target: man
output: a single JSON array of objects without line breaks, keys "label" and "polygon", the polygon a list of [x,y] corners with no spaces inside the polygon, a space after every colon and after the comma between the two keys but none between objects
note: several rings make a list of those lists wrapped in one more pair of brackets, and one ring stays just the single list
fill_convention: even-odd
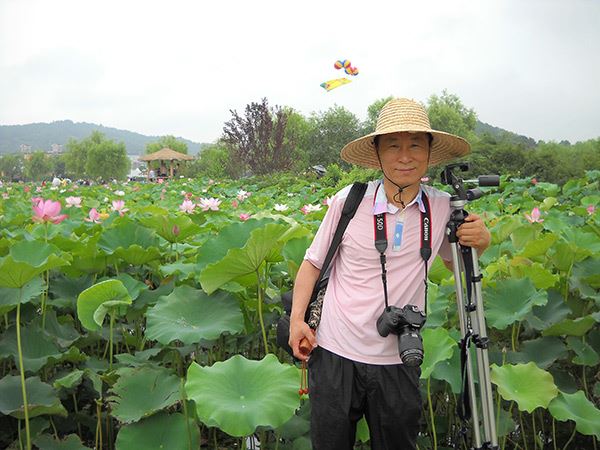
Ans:
[{"label": "man", "polygon": [[[357,422],[364,414],[369,424],[372,450],[415,449],[421,411],[419,384],[420,368],[402,365],[398,351],[398,336],[394,333],[382,338],[375,323],[388,302],[395,306],[416,305],[420,311],[425,311],[425,272],[437,253],[451,268],[451,251],[445,235],[445,227],[450,215],[449,195],[431,187],[420,185],[428,167],[469,153],[470,145],[462,138],[431,129],[426,110],[419,104],[409,99],[393,99],[384,106],[379,116],[375,132],[349,143],[342,149],[341,157],[351,163],[382,170],[382,180],[370,182],[364,197],[344,234],[332,267],[317,334],[304,322],[305,311],[350,188],[343,189],[336,194],[299,270],[294,286],[289,343],[298,359],[308,360],[311,409],[311,433],[313,448],[317,450],[344,450],[353,448]],[[460,244],[473,247],[481,254],[490,244],[490,234],[480,217],[471,213],[457,231]],[[384,217],[389,244],[385,250],[385,268],[381,265],[380,250],[375,248],[375,217]],[[423,244],[423,220],[429,214],[432,256],[427,261],[420,255]],[[299,350],[299,343],[304,337],[313,348],[310,357]],[[388,272],[385,286],[382,279],[384,269]]]}]

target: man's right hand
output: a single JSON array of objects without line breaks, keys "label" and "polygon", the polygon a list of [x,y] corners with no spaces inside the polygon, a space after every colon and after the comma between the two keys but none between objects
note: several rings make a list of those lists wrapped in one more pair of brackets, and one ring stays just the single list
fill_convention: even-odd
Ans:
[{"label": "man's right hand", "polygon": [[[315,331],[308,326],[303,320],[290,321],[290,337],[288,342],[293,351],[294,356],[298,359],[304,361],[308,360],[310,353],[317,345]],[[307,339],[310,350],[303,352],[300,348],[300,344],[303,339]]]}]

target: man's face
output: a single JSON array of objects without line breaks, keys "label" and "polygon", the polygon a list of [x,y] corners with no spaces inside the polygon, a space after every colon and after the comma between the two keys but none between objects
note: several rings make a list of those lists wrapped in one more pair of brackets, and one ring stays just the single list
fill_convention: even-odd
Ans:
[{"label": "man's face", "polygon": [[398,132],[379,136],[378,151],[382,166],[386,176],[399,185],[403,186],[420,182],[420,180],[425,174],[427,170],[430,150],[429,137],[426,133],[418,132],[419,133]]}]

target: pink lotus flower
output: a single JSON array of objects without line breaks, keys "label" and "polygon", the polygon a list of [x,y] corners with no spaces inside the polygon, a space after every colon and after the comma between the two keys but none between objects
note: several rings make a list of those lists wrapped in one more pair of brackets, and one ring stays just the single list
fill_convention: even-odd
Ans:
[{"label": "pink lotus flower", "polygon": [[239,190],[237,193],[237,198],[239,201],[243,201],[249,197],[252,194],[248,192],[243,190]]},{"label": "pink lotus flower", "polygon": [[587,210],[588,214],[590,215],[594,214],[595,210],[596,209],[594,205],[589,205],[586,210]]},{"label": "pink lotus flower", "polygon": [[163,184],[164,183],[164,179],[163,178],[159,178],[158,181],[159,184]]},{"label": "pink lotus flower", "polygon": [[30,192],[31,189],[30,186],[24,186],[24,192],[26,193]]},{"label": "pink lotus flower", "polygon": [[31,200],[34,205],[36,205],[43,199],[40,197],[32,197]]},{"label": "pink lotus flower", "polygon": [[84,218],[85,221],[95,223],[101,223],[100,216],[101,215],[97,212],[96,208],[92,208],[89,212],[89,216],[88,218]]},{"label": "pink lotus flower", "polygon": [[196,206],[192,201],[186,198],[179,207],[179,210],[188,214],[193,213],[194,210]]},{"label": "pink lotus flower", "polygon": [[251,216],[251,214],[243,213],[242,212],[239,216],[240,220],[244,221],[248,220]]},{"label": "pink lotus flower", "polygon": [[81,199],[80,197],[76,197],[70,196],[66,198],[66,205],[64,205],[68,208],[72,207],[81,208]]},{"label": "pink lotus flower", "polygon": [[[36,192],[42,192],[42,188],[43,187],[40,186],[36,187]],[[46,185],[44,184],[43,184],[44,186]]]},{"label": "pink lotus flower", "polygon": [[124,204],[125,204],[123,200],[114,200],[116,201],[112,201],[112,210],[118,212],[120,216],[123,216],[125,212],[129,210],[128,208],[124,208]]},{"label": "pink lotus flower", "polygon": [[171,230],[173,235],[177,237],[180,233],[180,229],[177,225],[173,225],[172,230]]},{"label": "pink lotus flower", "polygon": [[525,213],[525,216],[530,223],[541,223],[545,220],[540,218],[541,214],[539,208],[535,207],[531,212],[531,215]]},{"label": "pink lotus flower", "polygon": [[239,202],[235,199],[233,200],[232,200],[231,204],[234,209],[238,207],[239,206]]},{"label": "pink lotus flower", "polygon": [[306,215],[312,212],[319,211],[323,208],[322,207],[321,205],[317,205],[307,204],[308,205],[304,205],[301,209],[301,212]]},{"label": "pink lotus flower", "polygon": [[201,207],[203,211],[213,210],[214,211],[218,211],[219,209],[219,205],[221,204],[221,200],[219,200],[215,198],[200,198],[199,206]]},{"label": "pink lotus flower", "polygon": [[534,185],[536,185],[538,182],[536,178],[532,178],[531,183]]},{"label": "pink lotus flower", "polygon": [[61,210],[61,203],[57,201],[47,200],[40,199],[40,200],[37,204],[33,206],[33,210],[34,214],[32,218],[34,222],[41,222],[46,223],[50,222],[55,224],[59,224],[68,217],[66,214],[60,215],[59,214]]}]

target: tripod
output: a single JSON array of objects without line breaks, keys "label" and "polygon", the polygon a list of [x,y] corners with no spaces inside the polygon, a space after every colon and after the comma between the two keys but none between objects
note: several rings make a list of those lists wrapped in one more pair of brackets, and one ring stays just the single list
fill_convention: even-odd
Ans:
[{"label": "tripod", "polygon": [[[488,353],[489,340],[487,336],[481,289],[481,275],[479,268],[477,250],[460,245],[456,233],[468,214],[463,208],[469,201],[483,196],[480,189],[465,190],[462,180],[452,173],[452,169],[468,170],[468,164],[455,164],[446,167],[442,175],[442,182],[452,185],[456,192],[450,199],[451,215],[446,228],[447,237],[451,246],[458,312],[462,339],[460,343],[461,350],[462,390],[462,402],[458,409],[459,415],[464,422],[472,418],[473,441],[475,450],[499,449],[494,415]],[[479,399],[482,405],[479,410],[469,349],[471,344],[475,344],[479,386]],[[499,186],[498,176],[480,176],[478,182],[479,186]],[[483,441],[481,435],[480,424],[483,425]],[[482,423],[479,417],[481,411]]]}]

